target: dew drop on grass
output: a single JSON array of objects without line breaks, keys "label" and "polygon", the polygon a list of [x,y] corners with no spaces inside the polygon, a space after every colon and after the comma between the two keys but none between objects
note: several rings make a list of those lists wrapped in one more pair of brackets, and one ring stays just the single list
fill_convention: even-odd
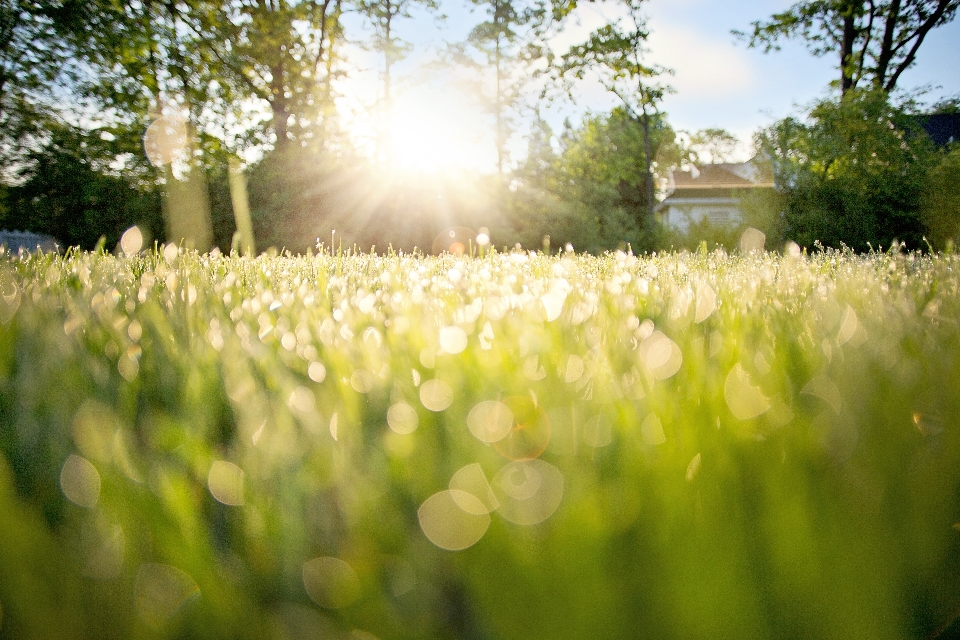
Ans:
[{"label": "dew drop on grass", "polygon": [[487,321],[478,337],[482,350],[490,350],[492,347],[492,342],[495,337],[490,322]]},{"label": "dew drop on grass", "polygon": [[485,506],[480,499],[470,493],[459,490],[446,490],[431,495],[418,509],[418,519],[422,530],[427,538],[435,545],[445,550],[456,551],[470,547],[482,538],[490,524],[490,516]]},{"label": "dew drop on grass", "polygon": [[513,418],[513,425],[507,436],[495,442],[494,446],[497,451],[507,459],[516,461],[533,459],[539,457],[548,446],[551,436],[551,425],[546,412],[536,403],[536,395],[532,393],[528,396],[510,396],[502,401],[508,407]]},{"label": "dew drop on grass", "polygon": [[292,391],[287,404],[292,408],[302,413],[310,413],[314,411],[316,406],[316,402],[315,397],[312,391],[306,387],[302,386],[298,386]]},{"label": "dew drop on grass", "polygon": [[350,605],[360,597],[361,591],[361,586],[359,578],[351,566],[339,558],[324,556],[307,561],[302,568],[302,578],[305,590],[312,601],[323,608],[332,609],[339,609]]},{"label": "dew drop on grass", "polygon": [[244,472],[236,465],[230,462],[222,460],[212,462],[208,475],[208,488],[211,494],[218,502],[230,506],[242,506],[244,502]]},{"label": "dew drop on grass", "polygon": [[442,350],[449,354],[458,354],[466,349],[468,342],[467,334],[458,325],[441,328],[439,336],[439,343]]},{"label": "dew drop on grass", "polygon": [[388,408],[387,415],[387,420],[389,428],[393,431],[402,435],[411,433],[418,428],[418,416],[415,409],[406,403],[397,403]]},{"label": "dew drop on grass", "polygon": [[109,460],[111,456],[114,434],[121,426],[118,418],[111,408],[95,400],[87,399],[80,407],[74,416],[71,426],[72,439],[83,455],[87,458],[102,462]]},{"label": "dew drop on grass", "polygon": [[187,121],[180,115],[167,115],[158,118],[150,124],[144,135],[144,149],[151,164],[156,167],[169,164],[178,158],[184,151],[187,145]]},{"label": "dew drop on grass", "polygon": [[326,376],[326,368],[321,362],[312,362],[308,367],[307,373],[309,378],[316,383],[322,383]]},{"label": "dew drop on grass", "polygon": [[120,241],[120,247],[122,252],[129,256],[139,253],[143,246],[143,235],[141,231],[136,225],[126,230],[122,235]]},{"label": "dew drop on grass", "polygon": [[765,234],[757,229],[751,227],[745,230],[740,239],[740,249],[742,253],[751,253],[763,251],[766,238]]},{"label": "dew drop on grass", "polygon": [[686,479],[689,483],[694,480],[698,474],[701,466],[701,454],[697,453],[691,460],[686,469]]},{"label": "dew drop on grass", "polygon": [[683,361],[682,353],[676,343],[660,331],[654,331],[641,341],[639,348],[639,356],[655,379],[664,380],[673,376],[679,369]]},{"label": "dew drop on grass", "polygon": [[534,496],[540,489],[542,477],[536,466],[519,463],[515,463],[506,466],[498,475],[499,487],[507,496],[516,500],[526,500]]},{"label": "dew drop on grass", "polygon": [[826,376],[821,374],[811,379],[801,390],[801,394],[814,396],[819,398],[829,405],[832,410],[836,413],[840,413],[843,404],[841,394],[837,386],[831,379]]},{"label": "dew drop on grass", "polygon": [[448,408],[453,403],[453,391],[449,384],[439,379],[432,379],[423,383],[419,393],[422,404],[430,411],[439,412]]},{"label": "dew drop on grass", "polygon": [[473,407],[467,417],[467,425],[471,433],[480,441],[490,443],[497,442],[509,434],[514,424],[514,416],[506,405],[497,401],[483,401]]},{"label": "dew drop on grass", "polygon": [[546,320],[549,322],[556,320],[560,315],[562,311],[564,303],[564,297],[555,293],[548,293],[541,297],[541,303],[544,309]]},{"label": "dew drop on grass", "polygon": [[[174,260],[176,260],[178,255],[180,255],[180,248],[171,242],[163,247],[163,259],[168,265],[172,265]],[[167,280],[167,288],[171,289],[174,288],[169,285],[169,277]]]},{"label": "dew drop on grass", "polygon": [[536,381],[541,380],[546,377],[546,372],[543,366],[540,366],[539,361],[539,356],[535,355],[531,355],[524,361],[523,370],[524,376],[531,381]]},{"label": "dew drop on grass", "polygon": [[698,287],[696,294],[696,308],[694,321],[699,324],[704,321],[712,315],[716,308],[716,294],[713,288],[707,283],[704,283]]},{"label": "dew drop on grass", "polygon": [[850,305],[847,305],[841,320],[840,327],[838,332],[837,341],[839,345],[843,345],[852,339],[858,328],[858,320],[855,312]]}]

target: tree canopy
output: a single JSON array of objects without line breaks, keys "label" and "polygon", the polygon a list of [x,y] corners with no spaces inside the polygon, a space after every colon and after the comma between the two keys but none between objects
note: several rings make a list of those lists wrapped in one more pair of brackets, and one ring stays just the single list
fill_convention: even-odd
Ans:
[{"label": "tree canopy", "polygon": [[786,11],[775,14],[768,19],[752,22],[752,31],[734,33],[768,52],[779,48],[781,39],[800,39],[815,56],[836,56],[841,91],[845,93],[866,83],[871,87],[890,92],[894,90],[903,72],[915,62],[918,50],[930,31],[953,20],[960,5],[960,0],[806,0],[793,5]]}]

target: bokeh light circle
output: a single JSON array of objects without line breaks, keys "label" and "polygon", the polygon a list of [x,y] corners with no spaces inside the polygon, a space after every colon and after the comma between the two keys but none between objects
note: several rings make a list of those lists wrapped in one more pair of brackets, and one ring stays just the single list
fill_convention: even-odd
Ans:
[{"label": "bokeh light circle", "polygon": [[540,523],[553,515],[560,503],[564,492],[564,481],[562,473],[554,466],[542,460],[536,459],[524,461],[514,462],[507,465],[495,476],[492,487],[500,504],[497,512],[505,519],[516,524],[529,525]]},{"label": "bokeh light circle", "polygon": [[423,532],[432,543],[445,550],[456,551],[468,548],[480,540],[490,525],[490,516],[480,499],[468,492],[457,490],[445,490],[432,495],[422,504],[418,511],[418,518]]}]

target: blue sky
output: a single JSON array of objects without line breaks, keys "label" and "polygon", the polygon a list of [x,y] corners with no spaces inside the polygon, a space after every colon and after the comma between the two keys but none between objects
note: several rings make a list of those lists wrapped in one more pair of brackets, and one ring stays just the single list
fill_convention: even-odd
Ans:
[{"label": "blue sky", "polygon": [[[715,0],[650,0],[647,5],[648,25],[651,31],[649,60],[675,70],[669,82],[677,92],[667,96],[662,106],[675,129],[692,131],[710,127],[722,128],[734,133],[745,143],[741,153],[746,156],[751,135],[759,128],[785,116],[796,113],[817,98],[827,95],[829,84],[837,74],[835,60],[813,57],[800,42],[785,41],[781,51],[764,54],[760,49],[750,49],[730,33],[734,29],[748,30],[751,21],[763,19],[794,4],[783,0],[742,0],[734,3]],[[398,24],[399,36],[413,44],[413,52],[397,69],[401,92],[417,85],[413,79],[446,43],[463,40],[473,24],[482,19],[480,11],[471,12],[466,3],[444,0],[441,8],[448,18],[440,23],[422,12]],[[960,19],[930,33],[919,51],[917,64],[901,77],[900,89],[911,90],[926,86],[931,89],[922,99],[932,102],[943,97],[960,95]],[[352,103],[357,113],[374,102],[378,62],[368,53],[357,51],[351,54],[350,81],[344,85],[346,103]],[[556,130],[567,116],[575,120],[586,110],[605,111],[617,103],[597,85],[585,82],[576,88],[576,103],[560,102],[544,114]],[[560,36],[564,43],[575,42],[610,18],[610,3],[582,3],[579,26],[573,24]],[[470,106],[453,103],[449,87],[434,93],[433,101],[446,101],[441,113],[462,112],[453,127],[476,129],[472,138],[480,136],[479,115],[469,113]],[[517,137],[517,154],[521,153],[522,141]]]}]

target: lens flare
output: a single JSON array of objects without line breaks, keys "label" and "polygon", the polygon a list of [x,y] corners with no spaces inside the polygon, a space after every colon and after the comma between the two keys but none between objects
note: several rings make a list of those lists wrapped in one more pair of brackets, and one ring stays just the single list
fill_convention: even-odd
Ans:
[{"label": "lens flare", "polygon": [[549,420],[545,412],[527,396],[510,396],[503,401],[513,417],[512,427],[508,434],[494,443],[496,450],[507,459],[516,461],[537,458],[546,448],[551,438],[551,429]]}]

